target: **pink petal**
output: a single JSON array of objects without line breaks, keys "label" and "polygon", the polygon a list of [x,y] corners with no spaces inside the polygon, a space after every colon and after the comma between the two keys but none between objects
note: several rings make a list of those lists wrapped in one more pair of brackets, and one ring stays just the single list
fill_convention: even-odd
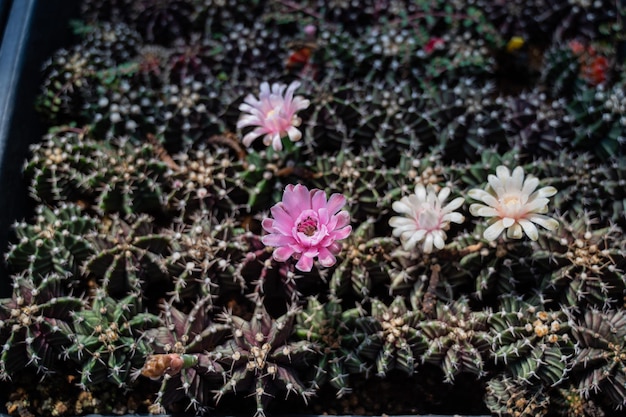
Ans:
[{"label": "pink petal", "polygon": [[327,249],[325,248],[321,248],[319,252],[318,258],[321,265],[325,267],[330,267],[336,263],[336,259],[334,255]]},{"label": "pink petal", "polygon": [[290,190],[286,188],[283,197],[283,203],[288,213],[295,219],[303,210],[311,209],[311,198],[309,190],[304,186],[300,184],[297,184]]},{"label": "pink petal", "polygon": [[295,266],[297,269],[303,272],[310,272],[312,268],[313,264],[313,258],[305,255],[303,254]]},{"label": "pink petal", "polygon": [[281,246],[283,247],[276,248],[273,252],[273,257],[276,261],[280,262],[284,262],[290,258],[293,254],[295,251],[292,247],[288,246]]},{"label": "pink petal", "polygon": [[295,239],[291,236],[280,234],[270,234],[262,236],[262,243],[267,246],[277,247],[281,246],[290,245],[296,243]]},{"label": "pink petal", "polygon": [[285,234],[290,234],[292,229],[294,225],[294,220],[291,213],[287,212],[283,204],[282,203],[278,203],[270,209],[271,214],[274,219],[273,230],[265,229],[269,232],[278,231]]},{"label": "pink petal", "polygon": [[334,228],[337,229],[342,228],[348,225],[349,225],[351,219],[350,218],[350,214],[346,211],[342,211],[333,216],[333,218],[335,222]]},{"label": "pink petal", "polygon": [[352,230],[352,226],[346,226],[346,227],[339,229],[337,229],[330,234],[333,239],[336,240],[341,240],[347,238],[350,234]]},{"label": "pink petal", "polygon": [[327,201],[325,192],[321,190],[312,190],[311,206],[312,210],[317,211],[323,208],[326,208]]},{"label": "pink petal", "polygon": [[263,229],[268,232],[271,233],[275,231],[274,226],[274,220],[270,218],[266,218],[262,220],[262,224],[261,224]]},{"label": "pink petal", "polygon": [[339,211],[346,203],[346,198],[342,195],[338,193],[333,193],[330,197],[326,206],[328,211],[328,212],[333,214]]}]

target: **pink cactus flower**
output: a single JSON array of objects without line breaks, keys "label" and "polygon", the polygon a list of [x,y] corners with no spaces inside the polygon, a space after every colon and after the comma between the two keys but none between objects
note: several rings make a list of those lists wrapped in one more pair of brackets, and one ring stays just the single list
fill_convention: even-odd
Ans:
[{"label": "pink cactus flower", "polygon": [[271,207],[271,214],[273,218],[265,218],[262,223],[262,228],[270,233],[262,237],[262,241],[265,245],[275,247],[273,257],[276,261],[283,262],[292,257],[298,260],[295,268],[306,273],[312,269],[314,259],[316,256],[323,267],[330,267],[336,263],[335,255],[341,251],[341,246],[338,241],[347,238],[351,232],[349,212],[340,209],[346,204],[346,198],[342,195],[335,193],[327,200],[325,192],[318,189],[308,190],[304,185],[288,185],[285,189],[282,201]]},{"label": "pink cactus flower", "polygon": [[258,99],[250,93],[238,109],[243,112],[237,123],[237,128],[256,127],[244,136],[242,141],[245,146],[249,147],[253,141],[259,137],[263,137],[263,142],[267,147],[271,144],[274,150],[279,151],[283,148],[281,139],[286,136],[293,142],[299,141],[303,135],[298,128],[301,124],[301,120],[296,113],[301,110],[305,109],[309,106],[310,101],[301,96],[294,96],[294,92],[300,85],[299,81],[294,81],[288,87],[284,84],[275,83],[270,86],[268,82],[263,82],[260,87],[260,94]]}]

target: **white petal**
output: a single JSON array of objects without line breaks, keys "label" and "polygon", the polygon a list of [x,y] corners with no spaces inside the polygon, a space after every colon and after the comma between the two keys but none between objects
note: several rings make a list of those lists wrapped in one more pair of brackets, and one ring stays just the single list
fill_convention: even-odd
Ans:
[{"label": "white petal", "polygon": [[496,240],[501,233],[505,229],[503,225],[502,220],[498,220],[484,231],[483,236],[486,240],[492,241]]},{"label": "white petal", "polygon": [[415,188],[415,192],[414,194],[420,202],[422,202],[426,201],[426,191],[425,187],[421,184],[417,184]]},{"label": "white petal", "polygon": [[404,239],[403,246],[406,250],[411,250],[416,247],[417,242],[421,241],[424,237],[426,233],[424,230],[419,230],[414,233],[410,235],[409,239]]},{"label": "white petal", "polygon": [[555,187],[549,186],[538,189],[535,193],[538,197],[550,197],[556,194],[558,191]]},{"label": "white petal", "polygon": [[493,207],[498,206],[499,204],[498,200],[491,194],[481,189],[470,189],[467,195],[473,199],[481,201]]},{"label": "white petal", "polygon": [[503,218],[502,219],[503,225],[505,228],[509,228],[510,227],[515,223],[515,219],[509,217],[505,217]]},{"label": "white petal", "polygon": [[428,233],[430,234],[426,235],[423,246],[423,249],[424,253],[431,253],[433,248],[433,238],[432,234]]},{"label": "white petal", "polygon": [[547,216],[539,214],[532,214],[528,216],[527,215],[526,219],[543,227],[548,230],[554,230],[559,227],[559,223],[557,220]]},{"label": "white petal", "polygon": [[[503,165],[499,165],[496,169],[496,174],[499,179],[502,180],[510,178],[510,173],[509,168]],[[523,175],[523,170],[522,173]]]},{"label": "white petal", "polygon": [[454,213],[449,213],[443,216],[442,220],[445,221],[460,224],[464,222],[465,218],[461,213],[453,212]]},{"label": "white petal", "polygon": [[413,209],[407,197],[403,197],[400,201],[397,201],[392,204],[392,209],[398,213],[401,214],[405,214],[412,215],[413,213]]},{"label": "white petal", "polygon": [[524,219],[520,219],[518,222],[521,226],[523,228],[524,232],[531,240],[536,241],[538,238],[538,231],[536,227],[531,221]]},{"label": "white petal", "polygon": [[445,245],[445,233],[444,233],[440,231],[436,231],[432,233],[432,234],[434,238],[434,242],[433,240],[434,246],[438,249],[442,249]]},{"label": "white petal", "polygon": [[287,134],[289,138],[292,142],[296,142],[301,139],[302,135],[302,133],[296,127],[290,126],[287,131]]},{"label": "white petal", "polygon": [[537,187],[539,183],[539,179],[534,177],[530,177],[525,180],[522,190],[522,193],[526,195],[531,195],[531,194]]},{"label": "white petal", "polygon": [[522,167],[521,166],[517,166],[513,171],[511,175],[511,179],[510,184],[512,188],[517,190],[521,190],[524,182],[524,171]]},{"label": "white petal", "polygon": [[475,207],[473,213],[471,209],[470,208],[470,212],[475,216],[484,217],[497,217],[498,215],[498,211],[492,207],[484,206],[480,206],[482,207]]},{"label": "white petal", "polygon": [[515,239],[521,239],[523,236],[523,232],[522,228],[519,223],[515,223],[515,224],[507,229],[507,237]]},{"label": "white petal", "polygon": [[465,200],[461,197],[457,197],[446,205],[443,209],[444,211],[449,212],[453,211],[457,209],[462,206]]},{"label": "white petal", "polygon": [[443,204],[443,202],[447,199],[451,192],[451,191],[449,187],[443,187],[440,191],[437,197],[439,201]]}]

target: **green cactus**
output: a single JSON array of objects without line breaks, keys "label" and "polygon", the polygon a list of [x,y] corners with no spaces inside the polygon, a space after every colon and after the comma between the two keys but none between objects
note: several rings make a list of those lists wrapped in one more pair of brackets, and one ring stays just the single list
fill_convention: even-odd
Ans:
[{"label": "green cactus", "polygon": [[160,99],[155,105],[155,121],[158,127],[156,132],[158,136],[163,138],[166,148],[178,150],[222,132],[226,130],[219,118],[219,114],[222,110],[219,99],[219,79],[207,79],[209,75],[204,75],[202,81],[189,77],[184,79],[177,83],[168,83],[163,86],[159,95]]},{"label": "green cactus", "polygon": [[544,293],[545,297],[568,308],[577,309],[590,306],[605,308],[623,304],[623,295],[626,288],[626,279],[622,271],[626,266],[623,247],[620,237],[623,231],[615,226],[601,227],[595,225],[595,220],[592,214],[586,212],[580,215],[559,218],[560,227],[556,230],[542,235],[541,249],[534,251],[533,262],[541,266],[540,271],[547,274]]},{"label": "green cactus", "polygon": [[[75,31],[81,36],[81,43],[69,49],[61,49],[44,64],[44,79],[42,87],[43,94],[38,99],[37,106],[53,123],[62,124],[69,122],[74,122],[86,104],[92,102],[98,95],[94,88],[103,82],[110,83],[111,77],[115,75],[118,71],[111,70],[129,61],[137,54],[137,48],[141,41],[140,36],[126,25],[122,23],[99,22],[92,25],[86,25],[76,24]],[[88,124],[91,120],[86,120],[79,117],[80,122]]]},{"label": "green cactus", "polygon": [[72,312],[72,331],[70,335],[72,343],[64,349],[63,356],[74,361],[80,372],[79,387],[85,391],[107,381],[121,388],[129,388],[137,378],[137,370],[141,368],[147,355],[151,354],[151,347],[142,332],[160,325],[160,318],[142,309],[141,296],[137,293],[133,293],[119,300],[111,298],[103,290],[97,290],[91,305],[81,310]]},{"label": "green cactus", "polygon": [[36,280],[29,273],[12,276],[13,294],[11,298],[0,299],[0,343],[2,347],[0,355],[0,379],[4,380],[16,377],[26,369],[33,369],[43,377],[56,372],[59,368],[59,355],[71,342],[71,315],[83,308],[84,300],[66,294],[62,286],[65,277],[57,274],[50,274]]},{"label": "green cactus", "polygon": [[371,299],[371,313],[357,320],[357,324],[362,328],[364,335],[356,349],[357,354],[374,362],[377,376],[384,377],[390,371],[396,369],[401,371],[410,376],[414,374],[419,361],[420,355],[426,350],[426,342],[425,337],[419,328],[420,312],[408,309],[403,297],[397,297],[388,305],[377,299]]},{"label": "green cactus", "polygon": [[557,44],[546,51],[540,79],[541,83],[546,86],[550,96],[556,99],[572,96],[583,82],[579,76],[581,71],[581,64],[578,56],[569,45]]},{"label": "green cactus", "polygon": [[505,127],[503,123],[504,100],[500,98],[493,98],[495,85],[489,82],[483,82],[476,78],[462,77],[449,82],[428,86],[431,91],[427,92],[431,97],[427,108],[431,109],[428,116],[434,121],[439,134],[439,143],[435,145],[435,149],[439,151],[444,162],[449,164],[454,162],[479,161],[483,152],[490,150],[502,154],[507,150]]},{"label": "green cactus", "polygon": [[244,232],[242,228],[233,217],[222,220],[217,219],[212,212],[198,212],[191,224],[185,225],[182,230],[164,230],[164,234],[168,235],[171,243],[171,253],[165,258],[169,274],[174,280],[174,288],[171,295],[172,301],[177,302],[196,298],[199,294],[207,298],[206,304],[211,307],[215,299],[230,292],[236,292],[241,293],[246,287],[246,283],[240,267],[244,266],[243,260],[249,249],[243,236]]},{"label": "green cactus", "polygon": [[369,367],[355,352],[356,343],[362,335],[357,335],[358,329],[355,322],[364,314],[362,310],[356,307],[343,310],[341,300],[334,298],[322,303],[317,297],[308,297],[306,306],[297,316],[297,322],[295,326],[295,333],[299,338],[315,343],[320,356],[319,361],[315,368],[315,375],[313,380],[317,388],[329,383],[335,390],[337,398],[341,398],[353,391],[350,385],[349,376],[353,374],[369,374]]},{"label": "green cactus", "polygon": [[626,94],[623,85],[618,84],[611,87],[601,84],[596,87],[585,87],[578,90],[566,107],[573,120],[573,124],[576,134],[571,145],[577,150],[591,152],[605,161],[616,156],[624,156],[623,144],[626,137],[626,108],[623,103],[626,99]]},{"label": "green cactus", "polygon": [[50,273],[54,273],[64,276],[68,275],[72,278],[78,276],[82,262],[94,254],[95,249],[90,240],[97,228],[97,220],[86,213],[78,206],[74,204],[61,203],[58,207],[52,208],[42,205],[36,206],[34,223],[20,222],[13,224],[17,242],[10,244],[6,256],[7,261],[14,272],[26,271],[38,283],[39,277],[43,277]]},{"label": "green cactus", "polygon": [[86,156],[96,151],[97,144],[86,139],[87,129],[80,129],[69,126],[59,126],[49,130],[40,142],[30,146],[31,155],[24,165],[24,175],[29,183],[30,194],[36,201],[51,204],[66,201],[76,201],[84,199],[89,194],[88,183],[89,174],[94,168],[93,160]]},{"label": "green cactus", "polygon": [[514,297],[502,298],[500,310],[488,314],[489,337],[494,363],[503,365],[516,384],[525,384],[530,385],[536,383],[554,386],[564,381],[570,370],[575,349],[571,335],[569,319],[563,310],[548,311]]},{"label": "green cactus", "polygon": [[333,297],[345,298],[349,295],[355,295],[358,300],[367,299],[374,287],[378,287],[389,284],[390,279],[389,275],[391,267],[388,263],[391,259],[391,252],[396,246],[396,240],[390,237],[378,237],[375,232],[376,222],[372,219],[368,219],[353,231],[343,244],[345,248],[339,256],[337,265],[333,271],[329,285],[329,292]]},{"label": "green cactus", "polygon": [[139,215],[126,220],[115,215],[100,224],[98,233],[89,239],[94,249],[94,253],[86,259],[82,268],[85,276],[96,278],[99,287],[111,295],[131,294],[140,291],[149,292],[153,290],[156,297],[164,295],[170,288],[164,284],[169,280],[165,258],[170,252],[170,236],[154,231],[153,218],[147,215]]},{"label": "green cactus", "polygon": [[388,185],[385,174],[386,169],[380,167],[380,160],[377,152],[369,150],[358,154],[348,151],[341,151],[336,154],[322,156],[316,159],[316,163],[311,169],[316,173],[311,181],[314,187],[324,190],[329,194],[337,192],[347,197],[346,207],[350,213],[354,222],[364,222],[369,217],[377,218],[385,213],[391,205],[391,197],[388,193]]},{"label": "green cactus", "polygon": [[[168,201],[173,210],[181,212],[181,216],[191,215],[198,210],[205,210],[219,207],[226,211],[246,209],[246,204],[256,204],[249,192],[254,186],[246,182],[247,177],[254,177],[252,162],[247,162],[232,156],[225,145],[217,142],[216,146],[202,146],[185,150],[173,155],[173,160],[175,165],[167,179],[171,190]],[[215,141],[222,137],[228,143],[235,144],[234,139],[229,135],[215,137]]]},{"label": "green cactus", "polygon": [[591,397],[595,398],[599,392],[615,409],[620,409],[626,405],[626,344],[626,316],[623,310],[614,310],[590,308],[586,310],[580,319],[574,321],[572,328],[574,339],[578,344],[579,350],[573,358],[574,369],[580,376],[578,388],[585,398]]},{"label": "green cactus", "polygon": [[563,155],[563,149],[568,147],[574,135],[571,116],[567,112],[564,98],[560,97],[552,99],[540,88],[535,88],[529,91],[505,98],[505,127],[511,147],[519,149],[521,161],[532,163],[536,156],[537,149],[541,149],[542,159],[556,159]]},{"label": "green cactus", "polygon": [[500,416],[533,417],[543,416],[547,414],[550,403],[550,397],[546,390],[546,386],[542,384],[534,384],[530,385],[509,376],[499,375],[488,381],[487,386],[487,391],[485,395],[485,402],[490,412]]},{"label": "green cactus", "polygon": [[485,361],[488,357],[489,343],[487,328],[487,313],[480,311],[475,312],[470,309],[468,299],[460,298],[452,303],[437,302],[433,310],[433,318],[429,318],[419,323],[419,328],[425,337],[428,347],[422,355],[422,362],[436,364],[443,370],[445,382],[453,383],[456,376],[464,372],[471,373],[479,377],[486,376]]},{"label": "green cactus", "polygon": [[166,163],[158,159],[153,145],[146,143],[138,145],[125,138],[103,144],[92,156],[95,167],[89,180],[89,185],[95,192],[95,202],[97,210],[104,213],[119,212],[127,214],[147,212],[158,212],[163,210],[167,191],[164,187],[164,179],[169,173],[169,169]]}]

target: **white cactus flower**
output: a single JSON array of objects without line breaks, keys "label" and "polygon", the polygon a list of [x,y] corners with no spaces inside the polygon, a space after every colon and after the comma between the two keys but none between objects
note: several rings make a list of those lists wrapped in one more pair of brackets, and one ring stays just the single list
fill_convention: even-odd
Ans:
[{"label": "white cactus flower", "polygon": [[447,236],[446,232],[449,228],[450,223],[461,223],[465,220],[462,214],[455,212],[465,201],[461,196],[444,205],[444,203],[452,191],[446,186],[437,193],[430,184],[427,189],[421,184],[417,184],[414,194],[404,197],[400,200],[393,203],[392,207],[394,211],[405,216],[394,216],[389,220],[389,224],[393,229],[393,236],[399,237],[405,250],[413,250],[419,242],[423,241],[423,253],[431,253],[433,248],[440,249],[444,247]]},{"label": "white cactus flower", "polygon": [[490,218],[489,227],[485,230],[483,235],[486,240],[493,241],[506,229],[508,238],[521,239],[525,233],[531,240],[538,240],[538,230],[535,223],[549,230],[555,230],[558,226],[558,221],[545,215],[548,210],[549,198],[558,192],[555,188],[550,186],[541,188],[535,191],[539,183],[537,178],[530,176],[524,179],[524,169],[519,166],[514,169],[512,174],[506,166],[497,166],[496,175],[490,174],[488,178],[488,186],[486,190],[478,189],[471,189],[467,195],[486,204],[475,203],[470,205],[469,210],[472,215]]}]

